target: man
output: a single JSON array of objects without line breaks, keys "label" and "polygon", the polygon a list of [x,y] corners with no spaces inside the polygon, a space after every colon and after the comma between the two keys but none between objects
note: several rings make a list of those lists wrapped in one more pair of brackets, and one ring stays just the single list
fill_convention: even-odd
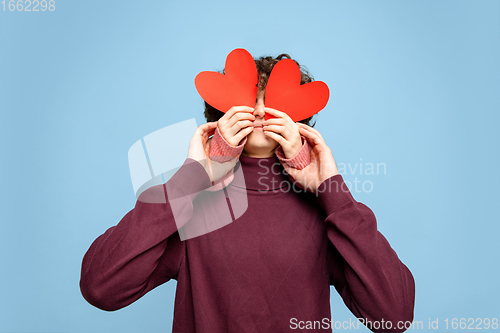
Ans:
[{"label": "man", "polygon": [[[104,310],[113,311],[127,306],[151,290],[171,279],[177,279],[173,332],[287,332],[306,327],[308,331],[330,331],[330,285],[334,286],[354,315],[373,326],[366,326],[374,331],[405,331],[400,323],[413,320],[415,289],[413,276],[377,229],[375,216],[368,207],[354,200],[337,169],[332,153],[319,132],[303,122],[293,122],[285,112],[264,107],[265,84],[275,64],[287,55],[276,58],[267,57],[255,60],[260,76],[256,107],[234,106],[225,114],[206,105],[205,114],[209,123],[199,126],[191,141],[186,161],[176,174],[166,183],[147,190],[139,198],[135,207],[117,224],[95,240],[84,257],[80,284],[83,296],[92,304]],[[178,232],[216,212],[221,205],[220,198],[226,198],[233,216],[238,207],[232,207],[230,198],[243,193],[247,194],[248,206],[242,215],[220,228],[182,241]],[[226,174],[214,171],[213,165],[207,157],[207,149],[210,156],[239,157],[239,164],[233,169],[243,171]],[[166,196],[164,203],[153,200],[159,194]],[[276,118],[265,121],[266,112]],[[308,74],[303,72],[303,79],[308,81]]]}]

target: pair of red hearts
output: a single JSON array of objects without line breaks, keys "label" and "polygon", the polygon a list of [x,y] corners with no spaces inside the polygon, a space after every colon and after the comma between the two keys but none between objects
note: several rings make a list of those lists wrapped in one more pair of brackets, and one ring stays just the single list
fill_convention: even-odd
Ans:
[{"label": "pair of red hearts", "polygon": [[[244,49],[235,49],[226,57],[225,75],[217,72],[204,71],[198,74],[195,79],[195,84],[198,92],[205,101],[215,108],[226,113],[232,106],[247,106],[254,107],[256,102],[258,74],[254,59],[249,52]],[[298,65],[292,59],[282,59],[273,68],[266,87],[265,106],[284,112],[295,122],[309,117],[317,113],[325,107],[329,98],[329,90],[325,82],[315,81],[300,86],[301,74]],[[276,118],[266,113],[266,119]]]}]

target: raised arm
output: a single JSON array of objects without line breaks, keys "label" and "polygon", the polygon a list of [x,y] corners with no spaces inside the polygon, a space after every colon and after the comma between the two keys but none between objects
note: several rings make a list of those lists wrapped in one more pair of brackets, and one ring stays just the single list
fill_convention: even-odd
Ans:
[{"label": "raised arm", "polygon": [[[191,139],[187,158],[179,170],[165,184],[152,187],[143,192],[138,199],[134,208],[126,214],[116,226],[111,227],[94,241],[84,256],[82,263],[80,286],[82,294],[89,303],[103,310],[112,311],[122,308],[132,303],[157,286],[177,276],[180,263],[184,254],[184,242],[181,242],[177,231],[193,216],[193,201],[198,193],[211,185],[212,180],[207,169],[211,167],[206,158],[207,140],[218,124],[214,122],[200,125]],[[230,167],[230,162],[218,165],[210,174],[222,174],[222,169]]]},{"label": "raised arm", "polygon": [[[210,180],[202,165],[193,159],[186,159],[185,163],[167,183],[150,188],[142,193],[133,209],[126,214],[116,226],[111,227],[94,241],[84,256],[82,263],[80,286],[82,294],[89,303],[103,310],[114,311],[129,305],[157,286],[177,276],[180,262],[184,253],[184,243],[180,241],[177,230],[192,217],[193,207],[192,202],[196,193],[210,186]],[[175,219],[170,202],[175,198]]]},{"label": "raised arm", "polygon": [[323,182],[318,188],[318,200],[328,216],[325,220],[327,235],[331,242],[330,251],[330,273],[331,283],[337,290],[352,313],[374,332],[401,332],[405,330],[405,322],[411,322],[413,318],[415,291],[414,279],[410,271],[400,260],[386,239],[377,229],[377,222],[374,214],[367,206],[354,200],[343,180],[341,175],[335,175]]},{"label": "raised arm", "polygon": [[[383,332],[394,331],[398,332],[405,331],[404,327],[398,327],[398,321],[413,321],[415,288],[413,276],[406,266],[402,263],[383,235],[378,231],[375,216],[367,206],[354,200],[336,166],[331,151],[318,131],[304,124],[300,124],[299,132],[306,137],[311,145],[311,163],[306,168],[299,170],[289,167],[286,163],[281,163],[292,180],[304,188],[316,194],[319,202],[326,214],[325,226],[330,243],[330,272],[331,282],[336,288],[351,311],[356,317],[361,318],[370,330]],[[382,327],[382,322],[391,321]]]}]

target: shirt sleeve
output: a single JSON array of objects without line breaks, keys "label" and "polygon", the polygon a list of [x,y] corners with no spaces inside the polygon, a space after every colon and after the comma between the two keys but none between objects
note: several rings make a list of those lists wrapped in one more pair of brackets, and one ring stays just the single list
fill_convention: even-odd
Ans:
[{"label": "shirt sleeve", "polygon": [[386,239],[377,229],[377,222],[374,214],[367,206],[354,200],[341,175],[335,175],[324,181],[318,188],[317,194],[320,204],[326,212],[326,225],[327,235],[330,241],[329,262],[330,280],[343,299],[346,305],[357,318],[362,318],[364,324],[374,332],[401,332],[405,330],[401,323],[407,321],[412,321],[414,316],[415,286],[414,280],[410,271],[400,260]]},{"label": "shirt sleeve", "polygon": [[298,153],[294,157],[287,159],[281,146],[278,146],[275,151],[277,158],[282,162],[287,163],[291,167],[300,170],[304,168],[310,164],[310,146],[307,140],[304,136],[301,136],[302,146]]},{"label": "shirt sleeve", "polygon": [[189,157],[167,183],[149,188],[140,195],[134,208],[126,214],[116,226],[111,227],[93,242],[83,258],[81,270],[80,287],[83,297],[91,304],[103,310],[114,311],[129,305],[159,285],[177,277],[181,261],[185,253],[184,244],[181,240],[177,231],[190,219],[193,213],[193,201],[198,193],[211,185],[208,175],[201,164]]},{"label": "shirt sleeve", "polygon": [[241,154],[247,141],[247,136],[240,142],[238,146],[234,146],[227,142],[221,134],[217,126],[211,141],[209,153],[209,157],[210,159],[220,163],[224,163]]},{"label": "shirt sleeve", "polygon": [[[209,155],[211,159],[221,163],[225,162],[241,154],[247,141],[247,136],[240,142],[238,146],[233,146],[224,139],[220,132],[218,127],[217,127],[211,142]],[[275,153],[278,159],[292,167],[300,170],[310,164],[310,146],[307,140],[304,136],[301,136],[302,142],[302,146],[298,153],[292,158],[287,159],[281,146],[276,147]]]}]

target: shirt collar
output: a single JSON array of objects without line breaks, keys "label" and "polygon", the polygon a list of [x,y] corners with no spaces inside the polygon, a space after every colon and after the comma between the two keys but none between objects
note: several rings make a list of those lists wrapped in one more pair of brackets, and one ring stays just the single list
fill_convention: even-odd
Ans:
[{"label": "shirt collar", "polygon": [[235,178],[230,185],[251,190],[266,191],[279,189],[283,187],[289,186],[289,180],[288,175],[279,161],[276,155],[266,158],[261,158],[249,157],[244,155],[240,155],[239,160],[236,165],[234,170]]}]

